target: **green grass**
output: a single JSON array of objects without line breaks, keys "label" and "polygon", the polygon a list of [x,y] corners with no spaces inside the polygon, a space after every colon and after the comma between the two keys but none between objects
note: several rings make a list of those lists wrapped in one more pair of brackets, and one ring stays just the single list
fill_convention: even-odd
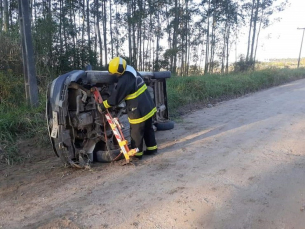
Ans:
[{"label": "green grass", "polygon": [[18,139],[34,138],[38,139],[37,144],[38,146],[47,142],[48,142],[45,115],[45,102],[44,95],[41,95],[41,101],[39,107],[35,108],[30,108],[26,103],[25,98],[23,78],[19,76],[13,76],[10,72],[2,73],[0,72],[0,142],[0,161],[4,162],[8,164],[12,164],[20,162],[24,159],[20,153],[16,143]]},{"label": "green grass", "polygon": [[48,142],[46,124],[44,116],[43,105],[42,105],[37,108],[33,109],[26,106],[21,106],[16,109],[13,109],[9,111],[3,112],[0,111],[0,127],[1,131],[0,136],[0,146],[4,152],[4,154],[2,157],[2,161],[4,161],[8,164],[12,164],[23,161],[24,158],[22,157],[16,144],[18,139],[22,139],[35,138],[37,141],[37,147]]},{"label": "green grass", "polygon": [[305,78],[305,68],[298,69],[267,69],[253,72],[241,73],[233,73],[226,75],[221,75],[217,74],[200,76],[182,77],[178,77],[174,76],[167,81],[167,88],[169,108],[171,113],[175,116],[177,116],[177,111],[179,107],[194,103],[201,103],[206,104],[230,98],[233,98],[263,89],[278,85],[298,79]]}]

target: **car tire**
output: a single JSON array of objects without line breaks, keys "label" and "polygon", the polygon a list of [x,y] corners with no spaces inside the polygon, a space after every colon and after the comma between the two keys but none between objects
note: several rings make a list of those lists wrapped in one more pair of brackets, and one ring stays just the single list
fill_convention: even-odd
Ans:
[{"label": "car tire", "polygon": [[155,124],[156,127],[158,131],[167,130],[173,129],[174,127],[174,122],[172,121],[168,121],[164,122],[160,122]]},{"label": "car tire", "polygon": [[170,78],[171,76],[171,72],[169,71],[162,71],[160,72],[155,72],[153,73],[153,77],[151,78],[155,79],[159,79]]},{"label": "car tire", "polygon": [[114,160],[118,160],[123,158],[124,157],[122,153],[120,156],[120,149],[114,149],[116,150],[102,151],[96,151],[94,157],[94,161],[105,163],[109,163],[113,161]]}]

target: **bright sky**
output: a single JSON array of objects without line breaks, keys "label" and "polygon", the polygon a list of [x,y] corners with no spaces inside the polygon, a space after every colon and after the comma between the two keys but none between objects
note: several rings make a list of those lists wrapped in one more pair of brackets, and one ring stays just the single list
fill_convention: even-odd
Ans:
[{"label": "bright sky", "polygon": [[[296,28],[305,28],[305,0],[289,0],[290,5],[283,11],[275,15],[275,17],[280,17],[282,18],[280,22],[276,22],[272,25],[265,29],[261,31],[259,42],[259,45],[257,53],[257,59],[261,61],[267,60],[271,58],[298,58],[302,39],[303,30],[299,30]],[[305,58],[305,36],[301,56]],[[242,52],[244,53],[246,49],[240,47],[237,51],[238,55]],[[242,38],[240,42],[242,46],[246,44],[246,39]]]}]

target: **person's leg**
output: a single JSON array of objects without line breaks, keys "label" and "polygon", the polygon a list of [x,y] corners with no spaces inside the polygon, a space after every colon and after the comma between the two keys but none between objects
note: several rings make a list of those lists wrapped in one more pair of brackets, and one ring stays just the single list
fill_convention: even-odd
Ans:
[{"label": "person's leg", "polygon": [[141,158],[143,154],[143,141],[145,125],[145,122],[141,122],[143,123],[135,124],[130,124],[131,143],[131,147],[132,149],[137,148],[139,149],[139,152],[134,156]]},{"label": "person's leg", "polygon": [[152,126],[152,118],[149,118],[149,119],[145,121],[144,138],[145,143],[146,147],[146,150],[144,152],[145,155],[149,155],[157,152],[157,143],[155,138],[155,134],[154,130]]}]

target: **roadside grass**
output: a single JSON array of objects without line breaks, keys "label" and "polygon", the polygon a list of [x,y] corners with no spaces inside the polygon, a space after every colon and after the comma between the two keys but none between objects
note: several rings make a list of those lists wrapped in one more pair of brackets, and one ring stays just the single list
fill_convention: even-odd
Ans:
[{"label": "roadside grass", "polygon": [[[201,104],[205,106],[209,104],[236,97],[299,79],[305,78],[305,67],[298,69],[267,69],[253,72],[241,73],[232,73],[228,75],[221,75],[217,74],[200,76],[180,77],[174,76],[167,80],[167,91],[170,114],[175,120],[179,120],[179,115],[183,114],[180,109],[186,106],[192,107],[193,104]],[[9,73],[4,74],[0,72],[0,161],[10,165],[22,162],[26,159],[20,152],[17,144],[18,140],[27,139],[35,139],[35,144],[39,147],[45,148],[50,145],[46,126],[45,113],[45,88],[40,88],[40,105],[36,108],[30,108],[25,104],[24,93],[24,86],[23,77],[16,77]]]},{"label": "roadside grass", "polygon": [[25,139],[32,138],[36,137],[37,142],[37,146],[41,146],[43,144],[47,141],[46,136],[47,133],[46,128],[46,124],[44,118],[43,112],[41,107],[35,109],[31,109],[25,106],[23,106],[13,110],[11,110],[5,113],[0,112],[0,130],[1,128],[0,137],[0,143],[1,151],[4,151],[0,155],[0,159],[8,164],[12,164],[23,161],[23,156],[19,152],[17,144],[17,139]]},{"label": "roadside grass", "polygon": [[181,113],[181,107],[188,106],[199,103],[205,105],[237,97],[271,87],[279,85],[302,78],[305,78],[305,68],[301,68],[297,69],[266,69],[258,71],[242,73],[231,73],[227,75],[214,74],[201,76],[179,77],[173,77],[167,80],[167,85],[168,103],[171,116],[177,118]]},{"label": "roadside grass", "polygon": [[47,145],[48,139],[45,118],[44,95],[41,95],[40,104],[37,108],[31,108],[26,105],[24,97],[24,84],[22,76],[15,76],[8,72],[4,74],[0,72],[0,162],[4,162],[9,165],[22,162],[25,159],[19,151],[17,144],[17,140],[24,139],[35,138],[37,141],[37,146]]}]

